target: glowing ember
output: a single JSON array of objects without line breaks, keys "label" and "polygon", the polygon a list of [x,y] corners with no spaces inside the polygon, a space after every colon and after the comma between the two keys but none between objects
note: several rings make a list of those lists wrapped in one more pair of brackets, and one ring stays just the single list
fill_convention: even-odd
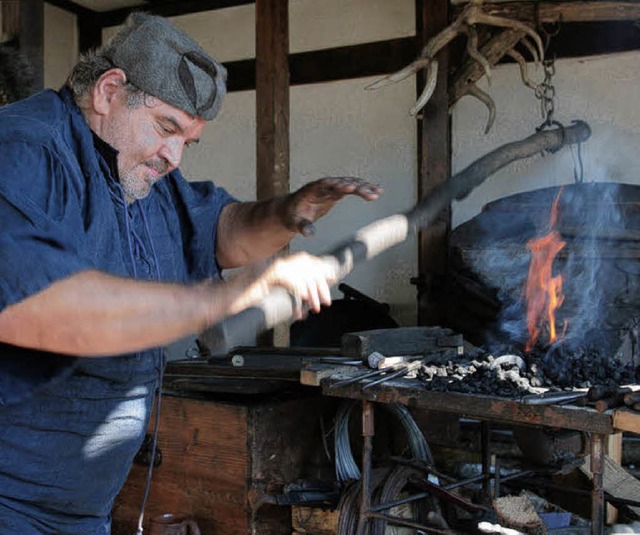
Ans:
[{"label": "glowing ember", "polygon": [[535,344],[542,330],[548,325],[549,343],[555,342],[557,338],[555,319],[555,311],[563,303],[562,284],[562,275],[552,276],[552,264],[558,252],[562,250],[566,243],[554,228],[557,221],[558,204],[562,190],[561,189],[555,199],[551,209],[548,233],[541,237],[531,239],[527,244],[527,248],[531,253],[531,261],[525,291],[525,296],[527,303],[527,323],[529,335],[525,350],[530,351]]}]

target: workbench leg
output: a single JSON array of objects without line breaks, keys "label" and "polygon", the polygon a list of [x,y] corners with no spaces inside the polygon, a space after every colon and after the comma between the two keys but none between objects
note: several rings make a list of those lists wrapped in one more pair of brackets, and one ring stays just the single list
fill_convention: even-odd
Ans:
[{"label": "workbench leg", "polygon": [[591,524],[591,535],[602,535],[604,532],[604,522],[605,510],[603,481],[604,467],[604,447],[605,435],[593,433],[591,437],[590,445],[591,449],[590,456],[590,467],[593,477]]},{"label": "workbench leg", "polygon": [[482,472],[483,476],[482,485],[482,493],[485,503],[491,503],[492,498],[491,493],[491,460],[490,437],[490,423],[483,420],[481,423],[481,443],[482,465]]},{"label": "workbench leg", "polygon": [[362,429],[363,443],[362,466],[361,489],[361,500],[357,535],[365,535],[367,531],[367,527],[371,504],[371,469],[374,429],[374,407],[372,402],[363,399],[362,406]]}]

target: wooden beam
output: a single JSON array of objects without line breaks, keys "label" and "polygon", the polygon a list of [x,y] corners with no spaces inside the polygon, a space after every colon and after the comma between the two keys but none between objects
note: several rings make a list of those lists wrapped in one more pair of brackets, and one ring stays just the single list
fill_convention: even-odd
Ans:
[{"label": "wooden beam", "polygon": [[255,0],[183,0],[176,2],[156,3],[142,6],[127,8],[123,8],[101,13],[101,20],[103,27],[116,26],[122,24],[129,14],[134,11],[143,10],[158,15],[168,17],[219,9],[254,4]]},{"label": "wooden beam", "polygon": [[70,0],[44,0],[49,4],[53,6],[57,7],[78,16],[85,16],[90,14],[94,14],[98,13],[90,9],[84,7]]},{"label": "wooden beam", "polygon": [[[446,47],[437,56],[439,64],[437,85],[434,93],[422,112],[422,119],[418,124],[419,159],[418,194],[419,199],[426,197],[430,191],[450,178],[450,120],[448,110],[448,85],[449,57]],[[451,228],[451,209],[449,205],[428,228],[419,233],[418,280],[418,325],[438,325],[440,320],[437,302],[433,295],[439,286],[438,282],[445,273],[449,232]],[[423,45],[449,24],[448,0],[416,0],[417,33]],[[419,78],[417,90],[418,94],[422,91],[422,82]]]},{"label": "wooden beam", "polygon": [[256,5],[256,105],[257,141],[257,199],[262,200],[289,192],[289,107],[288,22],[288,0],[257,0]]},{"label": "wooden beam", "polygon": [[35,92],[44,88],[44,7],[43,0],[21,0],[19,9],[20,27],[20,34],[19,38],[21,51],[27,58],[33,68],[34,74],[33,88]]},{"label": "wooden beam", "polygon": [[[415,58],[419,50],[415,38],[408,37],[383,41],[294,54],[289,56],[290,85],[299,85],[387,74],[403,67]],[[229,73],[228,88],[229,92],[255,89],[255,61],[250,59],[224,63]]]},{"label": "wooden beam", "polygon": [[[256,155],[257,159],[256,172],[256,190],[257,200],[263,200],[289,193],[290,150],[289,135],[289,63],[288,59],[289,47],[288,0],[256,0]],[[259,340],[259,345],[270,345],[285,346],[289,344],[288,327],[265,333]]]},{"label": "wooden beam", "polygon": [[[640,3],[633,1],[620,2],[610,1],[532,2],[493,2],[487,0],[484,5],[483,10],[489,14],[532,23],[541,22],[545,23],[566,22],[630,21],[640,20]],[[458,5],[454,9],[453,18],[462,11],[463,5]],[[455,0],[451,3],[465,4],[468,2],[457,2]]]},{"label": "wooden beam", "polygon": [[607,54],[636,50],[640,50],[640,29],[634,21],[611,21],[609,22],[587,22],[561,23],[558,29],[557,35],[552,36],[549,45],[549,53],[557,58],[568,58]]},{"label": "wooden beam", "polygon": [[2,12],[2,36],[6,38],[12,38],[19,35],[20,25],[19,12],[20,0],[5,0],[1,2]]},{"label": "wooden beam", "polygon": [[80,53],[84,53],[101,46],[102,42],[102,33],[103,27],[100,18],[100,14],[92,11],[77,16],[78,40],[78,48]]}]

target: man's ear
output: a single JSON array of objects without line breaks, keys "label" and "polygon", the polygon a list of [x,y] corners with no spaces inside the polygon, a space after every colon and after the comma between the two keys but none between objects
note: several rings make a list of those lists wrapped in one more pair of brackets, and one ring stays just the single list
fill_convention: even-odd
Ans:
[{"label": "man's ear", "polygon": [[122,89],[127,80],[126,75],[122,69],[116,68],[112,68],[102,74],[94,86],[92,93],[92,103],[94,112],[100,115],[107,115],[118,92]]}]

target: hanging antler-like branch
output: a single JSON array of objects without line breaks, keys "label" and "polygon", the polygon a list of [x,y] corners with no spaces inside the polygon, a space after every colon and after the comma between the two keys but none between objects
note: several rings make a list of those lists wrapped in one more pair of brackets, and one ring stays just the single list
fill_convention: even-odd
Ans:
[{"label": "hanging antler-like branch", "polygon": [[[470,60],[461,70],[462,75],[455,78],[454,85],[455,101],[467,94],[474,96],[482,101],[489,108],[489,118],[485,133],[491,128],[495,114],[495,106],[489,95],[477,87],[475,83],[483,74],[490,78],[490,70],[504,55],[509,55],[520,65],[523,82],[530,87],[534,85],[528,78],[525,59],[515,48],[519,43],[527,49],[536,63],[542,62],[544,58],[544,49],[541,37],[530,27],[522,22],[485,13],[482,8],[484,0],[471,0],[454,21],[426,44],[419,57],[406,67],[368,86],[367,89],[378,89],[400,81],[426,68],[425,86],[416,103],[409,112],[415,116],[426,104],[432,96],[436,86],[438,70],[437,54],[452,41],[460,35],[465,35],[467,39],[466,50]],[[486,25],[492,27],[505,29],[478,49],[478,40],[477,25]]]}]

